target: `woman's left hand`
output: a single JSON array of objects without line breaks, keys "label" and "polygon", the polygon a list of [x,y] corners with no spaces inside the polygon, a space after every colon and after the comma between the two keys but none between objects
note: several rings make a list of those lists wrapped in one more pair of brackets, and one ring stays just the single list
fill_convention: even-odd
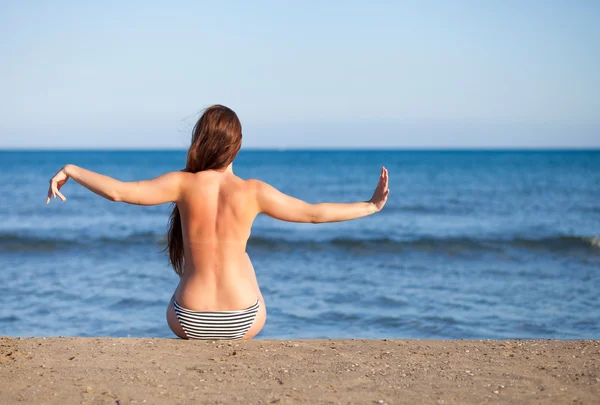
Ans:
[{"label": "woman's left hand", "polygon": [[50,184],[47,197],[46,204],[48,204],[52,196],[55,198],[58,196],[64,203],[67,199],[60,193],[60,189],[67,181],[69,177],[66,173],[65,166],[57,172],[55,176],[51,178],[49,182]]}]

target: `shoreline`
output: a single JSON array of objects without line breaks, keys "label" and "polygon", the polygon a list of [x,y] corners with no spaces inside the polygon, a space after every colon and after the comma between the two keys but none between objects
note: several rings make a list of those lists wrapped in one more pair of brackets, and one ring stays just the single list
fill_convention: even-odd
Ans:
[{"label": "shoreline", "polygon": [[189,341],[165,338],[82,338],[72,337],[22,338],[0,337],[0,402],[30,404],[122,404],[135,403],[185,404],[270,403],[331,404],[364,403],[383,404],[412,403],[442,404],[517,403],[554,404],[558,403],[591,404],[600,399],[600,340],[460,340],[328,339],[226,341]]}]

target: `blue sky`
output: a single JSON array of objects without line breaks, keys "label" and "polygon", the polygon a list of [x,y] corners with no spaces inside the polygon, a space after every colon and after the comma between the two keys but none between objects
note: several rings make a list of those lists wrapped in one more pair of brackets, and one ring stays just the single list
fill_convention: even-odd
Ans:
[{"label": "blue sky", "polygon": [[244,127],[244,147],[276,148],[351,147],[383,148],[542,147],[600,147],[600,2],[592,1],[469,1],[396,1],[262,2],[54,1],[0,1],[0,148],[187,148],[191,130],[200,110],[214,103],[226,104],[238,113]]}]

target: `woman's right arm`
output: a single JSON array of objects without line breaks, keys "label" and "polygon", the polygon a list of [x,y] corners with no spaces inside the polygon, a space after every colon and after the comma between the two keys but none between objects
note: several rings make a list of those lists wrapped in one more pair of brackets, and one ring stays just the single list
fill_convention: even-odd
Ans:
[{"label": "woman's right arm", "polygon": [[369,201],[350,203],[319,203],[311,204],[283,193],[264,182],[256,181],[257,191],[257,201],[260,212],[280,220],[291,222],[319,223],[347,221],[372,214],[381,210],[385,204],[389,193],[388,184],[388,170],[382,167],[380,178],[372,197]]}]

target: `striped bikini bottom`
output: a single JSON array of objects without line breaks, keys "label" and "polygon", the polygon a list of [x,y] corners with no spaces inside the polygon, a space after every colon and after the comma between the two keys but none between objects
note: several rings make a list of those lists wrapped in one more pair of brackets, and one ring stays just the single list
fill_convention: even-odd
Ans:
[{"label": "striped bikini bottom", "polygon": [[209,311],[196,311],[187,309],[182,307],[174,299],[174,309],[180,324],[188,339],[221,340],[232,340],[241,339],[250,328],[257,315],[259,307],[259,299],[257,298],[256,302],[251,306],[245,309],[239,310],[207,312]]}]

